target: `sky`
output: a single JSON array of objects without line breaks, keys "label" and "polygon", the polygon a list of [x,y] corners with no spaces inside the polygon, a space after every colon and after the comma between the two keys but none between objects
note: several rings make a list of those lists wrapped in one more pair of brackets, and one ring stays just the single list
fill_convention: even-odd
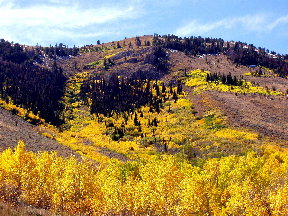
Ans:
[{"label": "sky", "polygon": [[0,0],[0,38],[22,44],[47,46],[62,42],[70,47],[74,45],[79,46],[90,44],[96,44],[97,40],[104,42],[116,41],[129,37],[158,34],[173,34],[183,37],[197,36],[218,38],[222,38],[226,41],[240,41],[283,54],[288,54],[288,0],[282,0],[100,0],[4,0]]}]

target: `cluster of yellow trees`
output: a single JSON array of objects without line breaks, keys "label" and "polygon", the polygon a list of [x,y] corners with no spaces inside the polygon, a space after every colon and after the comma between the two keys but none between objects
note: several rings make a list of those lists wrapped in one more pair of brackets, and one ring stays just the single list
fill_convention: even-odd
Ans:
[{"label": "cluster of yellow trees", "polygon": [[214,81],[215,82],[207,82],[206,79],[207,75],[211,72],[198,69],[192,71],[188,74],[189,78],[184,83],[188,86],[195,87],[194,91],[195,93],[199,93],[203,92],[207,90],[213,90],[225,92],[230,92],[242,94],[253,94],[272,95],[284,95],[284,93],[282,92],[270,90],[262,87],[253,85],[251,82],[243,81],[243,85],[241,86],[233,86]]},{"label": "cluster of yellow trees", "polygon": [[[164,152],[166,143],[168,153],[174,152],[180,152],[195,157],[216,157],[245,152],[250,149],[259,149],[257,148],[267,141],[265,139],[259,140],[257,134],[252,132],[236,129],[229,128],[226,123],[225,119],[220,113],[213,110],[206,113],[203,118],[197,118],[194,114],[193,104],[183,96],[179,96],[179,98],[175,104],[173,99],[164,104],[160,113],[150,112],[147,106],[135,111],[141,124],[141,133],[139,133],[139,126],[134,126],[134,115],[128,118],[126,128],[126,133],[124,137],[117,141],[113,141],[107,133],[106,125],[111,123],[120,128],[125,120],[122,115],[109,117],[105,117],[101,115],[92,117],[87,111],[74,108],[73,113],[74,118],[68,121],[70,128],[60,133],[54,132],[57,141],[71,148],[78,153],[86,157],[101,163],[106,163],[110,158],[98,152],[104,148],[117,153],[123,155],[132,160],[145,159],[152,159],[160,153]],[[156,118],[157,120],[157,126],[149,126],[149,122]],[[144,133],[144,137],[139,136]]]},{"label": "cluster of yellow trees", "polygon": [[209,159],[200,166],[193,166],[183,159],[176,156],[164,155],[149,161],[137,161],[122,163],[113,159],[106,165],[99,166],[87,161],[78,161],[73,157],[64,159],[53,153],[34,153],[26,151],[24,143],[20,143],[15,150],[8,149],[0,154],[0,199],[13,204],[21,203],[48,209],[57,213],[65,212],[72,215],[80,214],[87,215],[221,215],[288,215],[288,151],[274,147],[267,147],[260,152],[250,152],[243,156],[230,156],[217,159]]}]

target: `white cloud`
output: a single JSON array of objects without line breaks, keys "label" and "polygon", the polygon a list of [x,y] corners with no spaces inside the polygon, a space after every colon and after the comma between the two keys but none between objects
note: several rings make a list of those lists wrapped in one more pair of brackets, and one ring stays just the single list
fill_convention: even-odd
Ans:
[{"label": "white cloud", "polygon": [[14,5],[14,0],[8,1],[4,0],[0,0],[0,8],[3,9],[1,8],[5,9],[12,8]]},{"label": "white cloud", "polygon": [[[49,3],[32,4],[20,7],[20,5],[12,1],[6,1],[0,0],[0,37],[11,41],[11,40],[22,43],[30,43],[34,41],[40,42],[53,40],[55,43],[66,38],[85,38],[103,35],[105,33],[109,33],[105,30],[105,26],[120,23],[121,20],[127,20],[134,19],[141,15],[141,14],[135,6],[120,5],[107,7],[106,6],[96,7],[85,7],[85,5],[81,5],[75,1],[70,1],[71,4],[65,4],[69,1],[63,0],[49,0]],[[93,32],[87,31],[91,28]]]},{"label": "white cloud", "polygon": [[275,20],[271,19],[264,15],[260,14],[256,15],[249,15],[241,17],[227,18],[217,21],[209,23],[201,23],[196,20],[194,20],[187,24],[177,29],[175,32],[176,35],[185,36],[193,35],[194,34],[198,34],[198,35],[212,32],[214,30],[228,29],[229,30],[236,28],[240,31],[261,32],[270,31],[274,29],[280,25],[288,24],[288,16],[281,17]]},{"label": "white cloud", "polygon": [[131,18],[136,15],[133,7],[123,8],[106,8],[92,9],[80,10],[79,8],[70,6],[68,7],[38,6],[26,8],[0,8],[0,27],[7,26],[15,25],[34,26],[60,26],[63,28],[74,28],[86,26],[94,24],[100,24],[104,23],[118,19],[125,18]]},{"label": "white cloud", "polygon": [[288,15],[286,16],[284,16],[279,18],[273,22],[268,25],[267,27],[269,30],[273,30],[275,28],[280,25],[287,24],[288,24]]}]

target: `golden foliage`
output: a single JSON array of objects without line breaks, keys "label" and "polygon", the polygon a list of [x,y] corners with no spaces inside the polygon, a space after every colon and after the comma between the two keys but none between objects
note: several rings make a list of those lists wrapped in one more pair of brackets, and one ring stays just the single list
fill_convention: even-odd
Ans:
[{"label": "golden foliage", "polygon": [[110,160],[107,166],[100,168],[87,161],[80,162],[73,158],[64,159],[53,153],[40,153],[36,154],[25,150],[25,146],[21,141],[14,151],[8,149],[0,154],[0,199],[13,204],[25,203],[35,207],[45,208],[57,213],[65,212],[72,215],[80,214],[91,215],[179,215],[287,215],[288,211],[287,201],[288,161],[288,151],[270,146],[266,147],[261,155],[251,151],[244,156],[230,156],[219,159],[209,159],[200,167],[193,166],[186,161],[171,155],[166,155],[143,162],[131,162],[121,163],[115,160]]},{"label": "golden foliage", "polygon": [[236,86],[224,84],[218,81],[208,82],[206,80],[207,75],[211,72],[198,69],[190,72],[189,77],[184,83],[188,86],[195,87],[194,92],[196,93],[200,93],[207,90],[213,90],[225,92],[230,92],[242,94],[247,94],[251,93],[252,94],[257,93],[255,94],[270,95],[284,95],[284,93],[282,92],[270,90],[262,87],[253,85],[251,82],[248,82],[243,80],[243,84],[240,86]]}]

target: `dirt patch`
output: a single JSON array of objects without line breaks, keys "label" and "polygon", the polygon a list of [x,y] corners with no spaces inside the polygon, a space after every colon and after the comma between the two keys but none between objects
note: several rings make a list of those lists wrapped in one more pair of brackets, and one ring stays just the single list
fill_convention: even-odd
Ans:
[{"label": "dirt patch", "polygon": [[288,98],[285,96],[271,96],[255,95],[251,94],[247,95],[237,95],[233,93],[210,91],[208,91],[201,94],[191,96],[191,100],[198,116],[203,116],[207,110],[219,107],[227,118],[229,125],[244,128],[251,129],[263,135],[283,139],[288,141]]},{"label": "dirt patch", "polygon": [[60,155],[66,157],[72,155],[77,155],[70,149],[58,143],[57,141],[37,133],[38,130],[36,126],[30,124],[19,117],[11,114],[12,113],[2,108],[0,108],[0,152],[10,147],[15,148],[17,145],[19,140],[24,141],[27,149],[28,150],[35,152],[52,151],[56,151]]},{"label": "dirt patch", "polygon": [[90,53],[84,53],[80,55],[73,57],[70,58],[66,60],[61,60],[58,62],[63,69],[66,76],[70,76],[83,71],[84,67],[89,63],[98,61],[104,57],[106,53],[102,52],[92,52]]},{"label": "dirt patch", "polygon": [[288,98],[284,96],[283,97],[279,96],[275,97],[276,96],[246,95],[237,95],[229,93],[219,92],[210,92],[210,93],[218,104],[217,104],[224,112],[227,115],[229,123],[234,126],[250,128],[262,134],[267,135],[272,137],[276,137],[288,140]]}]

